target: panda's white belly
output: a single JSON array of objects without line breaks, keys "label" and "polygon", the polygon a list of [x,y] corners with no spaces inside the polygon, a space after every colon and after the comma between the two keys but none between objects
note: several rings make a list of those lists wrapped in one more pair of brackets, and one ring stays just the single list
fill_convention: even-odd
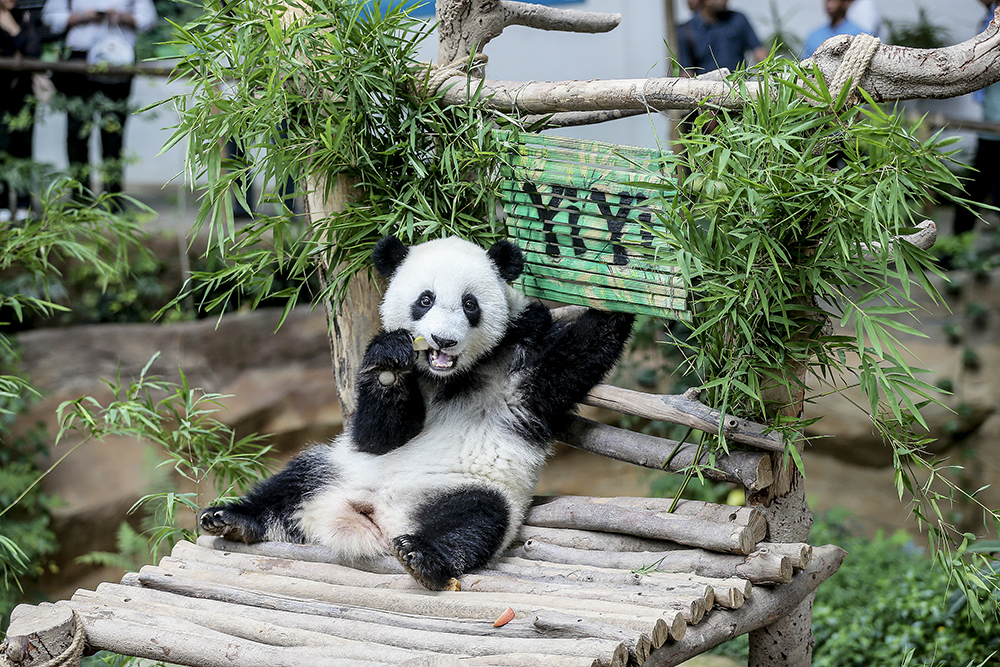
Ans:
[{"label": "panda's white belly", "polygon": [[365,454],[354,450],[346,434],[330,445],[330,458],[340,470],[340,476],[334,485],[317,493],[305,502],[298,518],[308,541],[327,545],[349,559],[389,554],[393,537],[412,532],[412,511],[424,502],[452,489],[472,484],[500,491],[509,503],[512,516],[506,540],[513,539],[534,489],[548,452],[537,446],[523,441],[506,425],[509,419],[505,406],[497,406],[495,415],[479,410],[456,410],[451,404],[441,411],[429,410],[423,431],[403,446],[384,455]]}]

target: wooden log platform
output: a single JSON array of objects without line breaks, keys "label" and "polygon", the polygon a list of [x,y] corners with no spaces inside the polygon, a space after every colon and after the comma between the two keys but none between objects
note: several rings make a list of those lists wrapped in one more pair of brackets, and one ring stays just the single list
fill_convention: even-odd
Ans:
[{"label": "wooden log platform", "polygon": [[338,667],[508,665],[558,667],[625,667],[629,665],[670,665],[731,638],[735,627],[744,633],[792,608],[838,568],[844,554],[839,548],[766,543],[767,523],[757,509],[683,501],[671,513],[669,500],[573,497],[537,498],[514,547],[491,567],[461,576],[457,591],[430,592],[420,587],[393,558],[346,564],[321,547],[279,543],[241,544],[209,536],[178,544],[160,563],[126,575],[120,584],[105,583],[58,603],[17,607],[8,637],[0,648],[0,666],[32,667],[67,652],[66,665],[78,664],[84,637],[87,651],[103,650],[194,667],[277,665]]}]

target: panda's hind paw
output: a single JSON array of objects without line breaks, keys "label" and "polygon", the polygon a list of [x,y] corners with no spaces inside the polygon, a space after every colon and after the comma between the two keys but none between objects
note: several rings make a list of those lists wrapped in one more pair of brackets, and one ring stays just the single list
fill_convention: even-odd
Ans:
[{"label": "panda's hind paw", "polygon": [[214,535],[233,541],[238,541],[249,543],[261,541],[252,528],[247,517],[231,510],[226,507],[210,507],[201,511],[198,516],[198,524],[203,533]]},{"label": "panda's hind paw", "polygon": [[415,535],[403,535],[393,539],[393,547],[397,558],[410,575],[426,588],[433,590],[458,590],[459,582],[454,578],[459,572],[454,572],[451,564],[435,549]]}]

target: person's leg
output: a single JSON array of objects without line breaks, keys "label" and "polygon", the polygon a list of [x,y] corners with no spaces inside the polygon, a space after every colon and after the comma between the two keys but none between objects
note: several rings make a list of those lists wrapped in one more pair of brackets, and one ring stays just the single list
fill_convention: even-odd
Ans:
[{"label": "person's leg", "polygon": [[125,83],[103,84],[101,89],[111,105],[102,113],[100,134],[101,138],[102,167],[101,171],[104,193],[119,194],[123,189],[124,155],[123,149],[125,126],[129,113],[127,106],[131,91],[131,79]]}]

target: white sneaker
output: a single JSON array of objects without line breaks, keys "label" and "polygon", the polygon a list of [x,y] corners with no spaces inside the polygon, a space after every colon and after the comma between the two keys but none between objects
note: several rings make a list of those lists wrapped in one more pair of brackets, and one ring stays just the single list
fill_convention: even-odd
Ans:
[{"label": "white sneaker", "polygon": [[11,213],[9,209],[0,209],[0,224],[4,224],[10,222],[12,218]]},{"label": "white sneaker", "polygon": [[25,220],[30,216],[30,211],[27,209],[21,208],[16,211],[14,218],[14,222],[21,222]]}]

